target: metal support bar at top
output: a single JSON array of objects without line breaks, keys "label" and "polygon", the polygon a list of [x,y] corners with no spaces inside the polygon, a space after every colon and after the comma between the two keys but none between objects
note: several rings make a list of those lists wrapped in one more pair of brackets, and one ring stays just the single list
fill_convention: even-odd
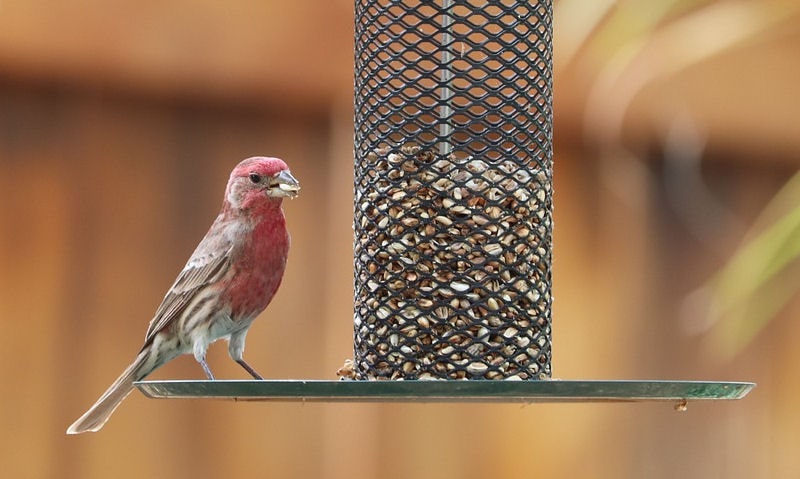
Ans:
[{"label": "metal support bar at top", "polygon": [[439,144],[439,152],[442,157],[447,157],[451,152],[452,146],[448,139],[452,136],[452,127],[450,123],[453,113],[451,103],[452,94],[451,83],[453,78],[453,74],[449,67],[453,60],[452,53],[452,47],[453,37],[451,29],[453,22],[451,14],[452,0],[443,0],[441,23],[442,28],[441,39],[441,78],[440,137],[442,140]]}]

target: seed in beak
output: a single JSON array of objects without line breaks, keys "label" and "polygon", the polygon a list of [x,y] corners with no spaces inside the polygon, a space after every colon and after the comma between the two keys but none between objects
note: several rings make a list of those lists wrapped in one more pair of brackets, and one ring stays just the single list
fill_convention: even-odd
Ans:
[{"label": "seed in beak", "polygon": [[283,183],[278,184],[280,190],[291,192],[296,192],[300,190],[300,189],[299,185],[291,185]]},{"label": "seed in beak", "polygon": [[293,177],[289,171],[285,170],[278,173],[275,177],[277,183],[278,189],[285,192],[294,194],[292,196],[296,195],[300,190],[300,185],[298,181]]}]

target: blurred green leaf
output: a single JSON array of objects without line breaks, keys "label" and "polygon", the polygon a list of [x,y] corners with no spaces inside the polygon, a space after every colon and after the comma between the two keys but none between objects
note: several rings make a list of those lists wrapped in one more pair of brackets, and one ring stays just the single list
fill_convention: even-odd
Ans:
[{"label": "blurred green leaf", "polygon": [[711,332],[716,353],[728,357],[740,353],[800,289],[800,282],[789,268],[800,255],[800,173],[796,173],[766,207],[756,222],[756,233],[750,235],[751,239],[744,243],[723,268],[703,287],[710,295],[709,318],[714,326]]}]

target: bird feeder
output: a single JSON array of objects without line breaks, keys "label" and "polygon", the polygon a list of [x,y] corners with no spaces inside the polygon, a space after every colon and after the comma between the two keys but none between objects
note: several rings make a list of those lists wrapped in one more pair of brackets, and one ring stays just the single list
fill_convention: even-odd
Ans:
[{"label": "bird feeder", "polygon": [[542,379],[550,377],[551,351],[552,123],[552,84],[551,13],[550,4],[521,1],[422,2],[362,1],[356,3],[355,154],[355,376],[360,379]]},{"label": "bird feeder", "polygon": [[754,384],[681,381],[551,381],[552,275],[552,1],[490,0],[355,0],[354,358],[350,381],[170,381],[138,383],[141,389],[152,397],[216,397],[289,400],[437,400],[536,401],[738,399],[747,393]]}]

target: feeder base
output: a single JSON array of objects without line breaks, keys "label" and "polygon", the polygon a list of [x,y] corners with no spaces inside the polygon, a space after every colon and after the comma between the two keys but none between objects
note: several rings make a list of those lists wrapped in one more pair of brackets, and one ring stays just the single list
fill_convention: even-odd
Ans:
[{"label": "feeder base", "polygon": [[149,398],[206,398],[255,401],[374,402],[522,402],[623,402],[672,401],[681,404],[691,400],[729,400],[740,399],[750,392],[756,384],[748,382],[675,381],[653,380],[534,380],[528,381],[472,380],[466,381],[450,380],[362,381],[321,380],[224,380],[206,381],[173,380],[169,381],[142,381],[134,384]]}]

